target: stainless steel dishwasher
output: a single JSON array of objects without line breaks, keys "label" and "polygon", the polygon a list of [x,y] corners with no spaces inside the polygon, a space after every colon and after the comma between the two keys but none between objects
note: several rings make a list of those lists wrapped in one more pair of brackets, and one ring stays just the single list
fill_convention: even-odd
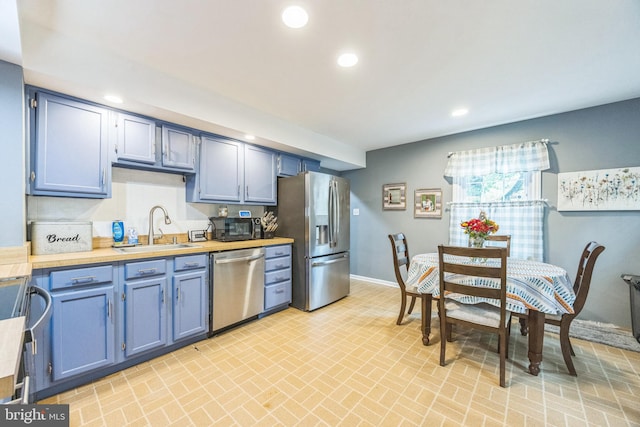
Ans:
[{"label": "stainless steel dishwasher", "polygon": [[211,320],[210,335],[222,329],[258,315],[264,310],[264,280],[265,252],[264,248],[254,248],[216,253],[211,255],[212,280],[210,293],[211,297]]}]

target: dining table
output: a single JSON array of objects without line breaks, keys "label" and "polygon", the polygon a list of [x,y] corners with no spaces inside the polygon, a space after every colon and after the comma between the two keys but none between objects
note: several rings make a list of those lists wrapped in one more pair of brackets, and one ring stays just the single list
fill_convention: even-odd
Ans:
[{"label": "dining table", "polygon": [[[527,314],[528,330],[528,344],[529,372],[533,375],[539,375],[543,347],[545,314],[561,315],[565,313],[573,313],[573,305],[575,298],[571,279],[563,268],[551,264],[530,260],[517,259],[509,257],[507,260],[506,309],[511,312]],[[439,298],[440,289],[439,282],[439,258],[438,253],[425,253],[412,256],[406,282],[407,287],[412,287],[422,293],[431,294],[433,298]],[[484,302],[497,305],[495,300],[476,297],[457,295],[450,296],[461,303],[472,304]],[[466,258],[455,262],[470,263],[484,263],[499,262],[499,260],[490,260]]]}]

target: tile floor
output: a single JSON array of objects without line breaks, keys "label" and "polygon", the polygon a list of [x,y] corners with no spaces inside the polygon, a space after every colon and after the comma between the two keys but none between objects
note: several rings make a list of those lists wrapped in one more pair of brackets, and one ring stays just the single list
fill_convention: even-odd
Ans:
[{"label": "tile floor", "polygon": [[439,367],[439,336],[436,319],[430,347],[421,345],[419,311],[410,315],[401,327],[395,324],[399,302],[399,290],[381,285],[353,280],[351,296],[309,314],[291,308],[75,389],[47,399],[38,403],[69,403],[72,426],[415,426],[581,426],[585,425],[614,426],[640,425],[640,354],[586,341],[573,340],[577,378],[567,375],[556,335],[545,334],[544,359],[540,376],[534,377],[527,373],[526,340],[514,327],[507,366],[507,389],[498,387],[497,338],[482,333],[459,331],[447,348],[447,367]]}]

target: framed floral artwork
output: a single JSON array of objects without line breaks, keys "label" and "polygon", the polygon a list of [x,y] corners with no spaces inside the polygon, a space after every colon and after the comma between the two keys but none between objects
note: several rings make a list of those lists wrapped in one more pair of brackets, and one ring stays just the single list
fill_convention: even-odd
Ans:
[{"label": "framed floral artwork", "polygon": [[396,183],[394,184],[384,184],[382,198],[383,196],[383,210],[406,210],[406,183]]},{"label": "framed floral artwork", "polygon": [[558,211],[605,211],[640,210],[640,167],[627,167],[623,168],[558,173]]},{"label": "framed floral artwork", "polygon": [[442,218],[442,189],[419,189],[415,191],[414,214],[414,218]]}]

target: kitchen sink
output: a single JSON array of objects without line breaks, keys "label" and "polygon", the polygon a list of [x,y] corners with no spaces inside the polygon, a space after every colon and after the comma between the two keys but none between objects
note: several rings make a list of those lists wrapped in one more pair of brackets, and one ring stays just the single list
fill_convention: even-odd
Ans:
[{"label": "kitchen sink", "polygon": [[164,244],[144,245],[132,246],[114,247],[115,250],[122,253],[134,253],[155,252],[169,250],[173,250],[187,248],[193,248],[202,247],[199,245],[187,243],[177,243],[175,244]]}]

